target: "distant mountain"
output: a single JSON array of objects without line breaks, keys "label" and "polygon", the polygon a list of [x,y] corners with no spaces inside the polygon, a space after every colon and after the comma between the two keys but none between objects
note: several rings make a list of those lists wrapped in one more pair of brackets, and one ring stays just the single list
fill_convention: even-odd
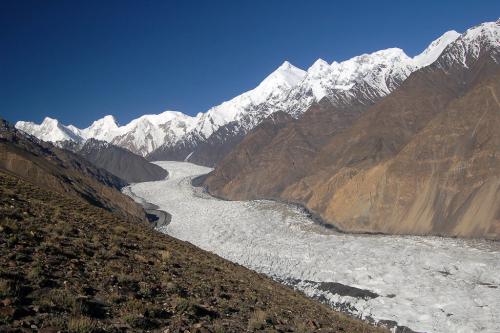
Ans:
[{"label": "distant mountain", "polygon": [[[314,103],[328,97],[332,104],[341,107],[360,104],[369,105],[386,95],[400,85],[408,76],[412,72],[433,62],[447,45],[455,40],[460,35],[454,31],[449,31],[435,41],[421,54],[413,58],[408,57],[401,49],[393,48],[359,56],[340,63],[334,62],[330,65],[319,58],[307,71],[301,73],[289,63],[283,64],[276,72],[285,77],[291,76],[282,74],[291,71],[296,74],[291,77],[303,79],[288,83],[288,89],[280,90],[271,94],[266,98],[254,98],[261,103],[246,104],[244,109],[239,107],[240,96],[228,102],[235,112],[235,118],[224,125],[210,127],[211,132],[193,131],[174,145],[164,145],[148,155],[149,160],[182,160],[187,157],[190,162],[211,166],[215,166],[247,133],[271,114],[278,111],[284,112],[298,118]],[[221,112],[217,107],[213,109],[213,113]],[[262,83],[267,83],[268,78]]]},{"label": "distant mountain", "polygon": [[68,140],[70,141],[81,142],[83,139],[81,135],[81,131],[75,127],[71,125],[67,126],[60,124],[58,120],[46,117],[40,125],[36,124],[32,122],[18,121],[15,125],[16,128],[21,130],[41,140],[48,142],[66,141]]},{"label": "distant mountain", "polygon": [[61,141],[57,143],[63,148],[68,149],[83,157],[98,167],[106,170],[112,174],[130,183],[161,180],[168,176],[168,172],[162,168],[149,162],[144,158],[131,152],[128,150],[109,143],[108,142],[95,139],[89,139],[83,143],[78,143],[71,141]]},{"label": "distant mountain", "polygon": [[267,77],[255,88],[193,117],[174,111],[167,111],[158,115],[146,115],[132,121],[127,125],[119,126],[113,116],[108,116],[96,121],[86,129],[79,129],[71,125],[65,126],[53,119],[46,118],[41,125],[28,122],[17,122],[16,127],[43,140],[52,142],[64,140],[83,142],[91,138],[107,141],[153,160],[188,160],[196,163],[213,166],[219,161],[252,129],[273,113],[279,111],[290,114],[293,118],[298,118],[314,103],[327,97],[335,107],[356,104],[369,105],[394,90],[414,71],[433,62],[447,45],[455,40],[459,34],[451,30],[439,38],[418,56],[410,58],[400,49],[393,48],[359,56],[339,63],[335,61],[331,64],[319,59],[305,72],[286,61]]},{"label": "distant mountain", "polygon": [[83,158],[69,151],[58,148],[49,143],[44,142],[17,130],[6,121],[0,119],[0,171],[16,176],[43,188],[81,199],[95,206],[100,207],[127,218],[136,221],[145,221],[145,214],[142,208],[128,197],[119,191],[127,182],[95,166]]},{"label": "distant mountain", "polygon": [[[350,232],[377,232],[403,234],[427,234],[500,239],[500,159],[500,102],[500,21],[482,24],[468,30],[450,43],[435,62],[414,72],[395,90],[372,105],[340,103],[326,96],[298,119],[270,128],[264,123],[253,130],[218,166],[206,179],[204,183],[212,194],[231,199],[273,198],[301,203],[319,215],[328,223]],[[428,63],[426,57],[417,57],[417,62]]]}]

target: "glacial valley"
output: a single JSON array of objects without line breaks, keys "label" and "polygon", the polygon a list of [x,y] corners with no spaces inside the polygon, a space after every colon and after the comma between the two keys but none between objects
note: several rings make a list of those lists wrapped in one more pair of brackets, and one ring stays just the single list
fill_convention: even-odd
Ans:
[{"label": "glacial valley", "polygon": [[184,162],[163,162],[155,162],[170,174],[166,180],[133,184],[123,190],[125,194],[136,195],[135,199],[149,202],[172,215],[171,222],[158,230],[185,241],[297,288],[307,295],[318,299],[353,315],[378,321],[391,321],[419,332],[500,332],[500,275],[500,246],[499,242],[432,237],[339,234],[318,225],[300,209],[286,204],[263,200],[249,201],[224,201],[204,193],[203,188],[192,187],[191,180],[197,176],[207,173],[212,169]]}]

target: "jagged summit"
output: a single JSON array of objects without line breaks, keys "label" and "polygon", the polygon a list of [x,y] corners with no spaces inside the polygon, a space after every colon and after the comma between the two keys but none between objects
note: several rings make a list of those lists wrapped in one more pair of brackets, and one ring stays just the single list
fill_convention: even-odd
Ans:
[{"label": "jagged summit", "polygon": [[47,116],[48,117],[45,117],[42,123],[42,125],[44,125],[48,126],[53,124],[57,125],[58,124],[58,120]]},{"label": "jagged summit", "polygon": [[439,58],[438,62],[440,67],[447,68],[453,66],[457,63],[467,67],[484,53],[489,53],[496,62],[500,55],[500,21],[494,22],[486,22],[473,27],[469,29],[455,40],[449,47],[448,52],[443,52],[443,56]]},{"label": "jagged summit", "polygon": [[51,142],[68,140],[75,141],[81,141],[82,139],[80,135],[75,131],[76,127],[70,125],[71,127],[60,124],[58,120],[49,117],[45,117],[43,121],[40,125],[30,122],[20,121],[16,123],[15,127],[44,141],[51,141]]}]

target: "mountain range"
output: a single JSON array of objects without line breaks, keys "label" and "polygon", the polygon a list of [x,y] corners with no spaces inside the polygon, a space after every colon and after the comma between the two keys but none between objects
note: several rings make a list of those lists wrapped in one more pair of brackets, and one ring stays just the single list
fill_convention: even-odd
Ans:
[{"label": "mountain range", "polygon": [[298,119],[313,103],[325,98],[330,99],[334,105],[349,105],[353,103],[364,105],[370,105],[395,89],[414,71],[433,62],[447,45],[454,41],[460,34],[450,30],[434,41],[420,54],[412,58],[406,55],[402,49],[393,48],[355,57],[346,61],[329,63],[319,58],[307,71],[298,68],[286,61],[267,77],[255,88],[193,117],[176,111],[166,111],[157,115],[145,115],[133,120],[124,126],[119,126],[114,116],[107,116],[95,121],[87,128],[80,129],[72,125],[63,125],[59,121],[48,117],[40,124],[22,121],[16,122],[16,127],[45,141],[55,142],[68,140],[80,143],[92,138],[109,142],[152,160],[188,160],[192,162],[209,166],[214,166],[252,129],[270,115],[278,111],[285,112]]},{"label": "mountain range", "polygon": [[140,117],[120,127],[113,116],[106,116],[83,130],[47,117],[40,125],[28,122],[17,122],[16,127],[43,140],[55,142],[70,141],[82,144],[92,139],[102,140],[129,150],[150,160],[183,160],[216,168],[202,182],[210,193],[228,199],[274,199],[301,204],[326,222],[346,232],[441,235],[447,236],[499,238],[500,234],[500,184],[498,123],[500,114],[499,95],[500,21],[479,24],[461,34],[450,30],[434,41],[419,55],[409,58],[402,49],[393,48],[362,55],[342,62],[328,63],[320,59],[305,71],[285,62],[253,89],[193,117],[174,111]]},{"label": "mountain range", "polygon": [[448,45],[434,62],[411,73],[408,78],[390,93],[371,105],[360,103],[337,103],[325,97],[307,110],[299,119],[283,116],[269,119],[257,127],[234,149],[225,157],[203,183],[213,195],[230,199],[242,200],[268,198],[300,203],[342,231],[397,234],[416,234],[500,239],[500,136],[498,130],[500,122],[500,21],[480,24],[468,30]]}]

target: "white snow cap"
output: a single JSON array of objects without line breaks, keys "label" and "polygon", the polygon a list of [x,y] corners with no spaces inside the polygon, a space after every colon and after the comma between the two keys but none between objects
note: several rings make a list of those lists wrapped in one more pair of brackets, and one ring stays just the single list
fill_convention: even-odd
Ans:
[{"label": "white snow cap", "polygon": [[420,67],[424,67],[429,65],[433,63],[439,56],[447,46],[456,40],[460,35],[457,31],[452,30],[445,33],[440,37],[434,41],[420,54],[414,57],[413,60],[416,66]]},{"label": "white snow cap", "polygon": [[296,67],[289,62],[285,60],[277,69],[268,76],[254,89],[248,92],[249,94],[251,91],[251,97],[253,102],[257,104],[262,102],[278,88],[282,89],[292,87],[299,83],[304,77],[307,73],[305,71]]},{"label": "white snow cap", "polygon": [[41,140],[54,142],[57,141],[68,140],[77,141],[81,141],[82,139],[78,133],[73,133],[75,132],[71,129],[75,126],[68,127],[60,124],[58,120],[46,116],[40,125],[30,122],[18,121],[15,125],[16,128],[34,136]]},{"label": "white snow cap", "polygon": [[94,138],[100,140],[110,141],[113,137],[118,128],[117,122],[114,116],[108,115],[104,117],[95,121],[87,128],[81,131],[85,139]]},{"label": "white snow cap", "polygon": [[500,45],[500,19],[495,22],[486,22],[476,26],[469,29],[461,36],[461,40],[465,42],[472,42],[480,38],[497,46]]},{"label": "white snow cap", "polygon": [[494,22],[486,22],[469,29],[455,40],[450,46],[449,52],[445,52],[442,65],[453,64],[459,63],[466,67],[470,61],[478,58],[483,51],[492,50],[497,53],[500,52],[500,21]]}]

